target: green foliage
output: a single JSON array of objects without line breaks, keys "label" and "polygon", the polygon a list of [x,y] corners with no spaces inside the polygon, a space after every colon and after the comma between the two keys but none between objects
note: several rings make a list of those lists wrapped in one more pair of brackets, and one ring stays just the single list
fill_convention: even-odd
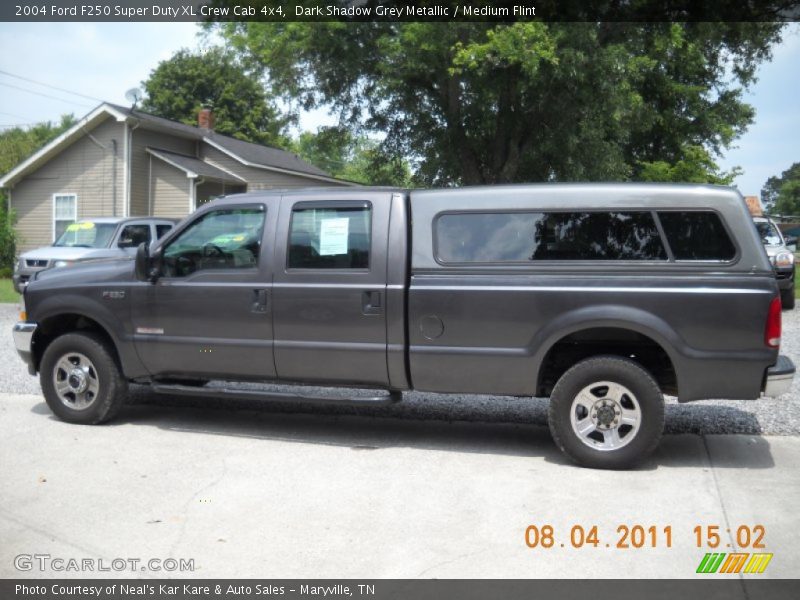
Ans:
[{"label": "green foliage", "polygon": [[[73,125],[76,121],[72,114],[62,116],[59,123],[43,122],[26,129],[17,127],[0,132],[0,176],[6,173],[51,140]],[[8,197],[6,191],[0,189],[0,268],[13,269],[16,249],[17,235],[14,229],[15,215],[8,211]]]},{"label": "green foliage", "polygon": [[1,275],[5,274],[0,273],[0,303],[10,303],[19,302],[20,298],[19,294],[14,289],[12,280]]},{"label": "green foliage", "polygon": [[316,134],[306,131],[301,133],[294,145],[294,151],[305,160],[321,168],[333,176],[355,182],[372,185],[386,185],[404,187],[411,187],[411,171],[407,161],[395,156],[387,155],[382,149],[379,143],[364,136],[356,136],[346,129],[339,127],[322,127]]},{"label": "green foliage", "polygon": [[261,65],[273,92],[282,96],[296,110],[326,105],[339,115],[341,125],[356,133],[371,131],[386,135],[380,145],[382,154],[406,159],[418,166],[415,177],[421,184],[440,185],[533,181],[616,180],[689,176],[725,180],[714,161],[751,123],[754,111],[742,99],[742,91],[753,82],[757,66],[770,57],[770,49],[780,38],[782,24],[757,22],[637,23],[610,22],[497,24],[478,22],[440,23],[434,22],[223,23],[216,26],[228,43],[247,60]]},{"label": "green foliage", "polygon": [[800,215],[800,162],[796,162],[779,176],[769,177],[761,191],[762,202],[770,214],[781,215]]},{"label": "green foliage", "polygon": [[190,125],[197,125],[197,114],[202,107],[213,108],[215,131],[247,141],[283,147],[288,141],[284,134],[288,120],[281,116],[273,102],[267,97],[263,83],[258,75],[250,71],[232,54],[221,48],[212,48],[203,52],[193,53],[184,49],[174,54],[172,58],[161,62],[150,74],[149,78],[142,83],[147,95],[141,107],[143,111]]},{"label": "green foliage", "polygon": [[637,180],[649,182],[671,182],[704,183],[723,185],[731,185],[736,177],[742,173],[738,167],[729,172],[721,172],[708,151],[703,146],[687,146],[682,155],[674,164],[663,161],[640,162]]}]

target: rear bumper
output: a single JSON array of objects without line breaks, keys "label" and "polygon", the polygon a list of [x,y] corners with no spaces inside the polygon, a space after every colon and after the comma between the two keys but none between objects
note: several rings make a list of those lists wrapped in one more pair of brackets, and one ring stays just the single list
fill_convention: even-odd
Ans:
[{"label": "rear bumper", "polygon": [[13,326],[12,333],[16,349],[21,358],[25,361],[28,366],[28,370],[31,375],[35,375],[36,371],[33,359],[32,346],[33,336],[37,327],[37,323],[27,322],[18,322]]},{"label": "rear bumper", "polygon": [[763,392],[763,395],[775,398],[790,391],[796,369],[791,359],[784,355],[780,355],[776,364],[768,369]]}]

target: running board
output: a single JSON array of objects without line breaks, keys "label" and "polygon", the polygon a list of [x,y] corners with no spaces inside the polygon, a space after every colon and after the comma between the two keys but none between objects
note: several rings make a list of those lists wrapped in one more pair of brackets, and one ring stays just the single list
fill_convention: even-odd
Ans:
[{"label": "running board", "polygon": [[172,384],[165,384],[153,383],[151,388],[155,393],[199,397],[227,398],[234,399],[276,401],[292,401],[315,402],[328,404],[365,405],[381,405],[394,404],[402,400],[402,391],[387,391],[382,394],[346,397],[342,396],[312,395],[304,395],[299,393],[223,388],[213,388]]}]

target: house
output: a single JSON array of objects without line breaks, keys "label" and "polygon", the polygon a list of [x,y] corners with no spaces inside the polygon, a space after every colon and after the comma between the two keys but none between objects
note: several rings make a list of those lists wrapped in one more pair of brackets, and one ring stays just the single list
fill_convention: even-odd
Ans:
[{"label": "house", "polygon": [[103,216],[147,216],[184,217],[205,202],[221,195],[261,189],[356,185],[333,177],[289,152],[220,135],[213,130],[213,115],[209,109],[200,110],[196,127],[147,114],[131,108],[103,103],[66,131],[0,178],[0,187],[7,190],[10,208],[17,214],[18,252],[52,243],[69,224],[81,218]]}]

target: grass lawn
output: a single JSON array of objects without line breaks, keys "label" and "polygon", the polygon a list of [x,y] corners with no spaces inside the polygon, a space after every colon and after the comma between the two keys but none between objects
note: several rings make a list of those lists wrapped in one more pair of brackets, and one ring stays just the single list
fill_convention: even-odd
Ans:
[{"label": "grass lawn", "polygon": [[19,294],[14,290],[12,280],[10,279],[0,279],[0,303],[15,303],[19,301]]}]

